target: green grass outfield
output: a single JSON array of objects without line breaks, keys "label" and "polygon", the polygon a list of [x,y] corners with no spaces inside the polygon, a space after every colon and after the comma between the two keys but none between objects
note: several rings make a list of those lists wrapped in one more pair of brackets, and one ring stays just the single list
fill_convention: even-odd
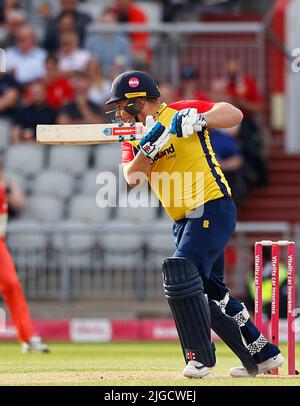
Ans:
[{"label": "green grass outfield", "polygon": [[[55,343],[50,344],[51,354],[21,354],[19,345],[15,343],[0,343],[0,386],[7,385],[99,385],[120,386],[127,385],[137,386],[141,385],[148,386],[194,386],[211,385],[215,386],[236,385],[295,385],[300,386],[300,377],[286,377],[286,364],[281,372],[282,376],[277,378],[269,375],[265,375],[258,378],[246,379],[232,379],[227,372],[230,367],[239,365],[239,360],[222,344],[217,344],[217,365],[209,376],[200,380],[183,378],[181,374],[184,364],[178,343],[122,342],[115,343],[89,344]],[[286,355],[286,346],[282,346],[282,351]],[[298,355],[297,365],[300,369],[300,360]],[[299,354],[300,344],[297,348]]]}]

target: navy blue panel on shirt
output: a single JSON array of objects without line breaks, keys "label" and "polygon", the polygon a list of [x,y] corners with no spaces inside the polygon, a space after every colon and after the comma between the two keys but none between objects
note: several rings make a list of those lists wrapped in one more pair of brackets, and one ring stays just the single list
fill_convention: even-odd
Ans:
[{"label": "navy blue panel on shirt", "polygon": [[227,188],[225,184],[222,182],[220,174],[217,173],[216,168],[212,160],[212,157],[206,144],[205,139],[203,132],[199,132],[198,135],[201,145],[206,157],[207,161],[208,164],[211,170],[212,175],[214,176],[219,187],[224,196],[229,196],[229,193]]}]

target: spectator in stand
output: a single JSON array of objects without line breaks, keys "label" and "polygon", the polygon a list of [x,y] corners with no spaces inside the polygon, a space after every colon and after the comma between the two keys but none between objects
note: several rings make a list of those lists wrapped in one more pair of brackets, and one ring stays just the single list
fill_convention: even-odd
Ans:
[{"label": "spectator in stand", "polygon": [[125,69],[126,61],[123,56],[118,56],[115,60],[114,64],[111,67],[107,73],[106,76],[112,81],[114,77],[118,76],[118,75],[127,70],[131,70],[133,69],[133,65],[130,66],[129,69]]},{"label": "spectator in stand", "polygon": [[4,0],[0,0],[0,27],[4,24],[5,20],[5,15],[4,4]]},{"label": "spectator in stand", "polygon": [[17,34],[17,45],[7,49],[6,56],[7,71],[13,74],[18,83],[24,86],[45,76],[45,63],[46,55],[45,51],[37,46],[36,37],[32,29],[28,26],[25,26],[20,28]]},{"label": "spectator in stand", "polygon": [[[163,16],[162,17],[163,22],[179,22],[192,21],[199,20],[199,14],[201,11],[201,6],[204,1],[213,3],[217,3],[217,0],[203,0],[199,1],[191,0],[165,0],[161,2]],[[229,0],[219,0],[220,3],[225,1],[231,1]],[[211,7],[215,9],[215,4]]]},{"label": "spectator in stand", "polygon": [[105,101],[109,98],[110,94],[111,86],[111,82],[103,77],[100,61],[96,59],[91,59],[88,64],[86,70],[86,74],[89,81],[88,99],[102,108],[105,104]]},{"label": "spectator in stand", "polygon": [[[59,33],[61,33],[67,31],[71,31],[76,32],[76,19],[73,13],[71,12],[64,12],[63,14],[62,12],[58,18],[58,27]],[[57,47],[58,49],[59,44],[58,42]]]},{"label": "spectator in stand", "polygon": [[174,102],[175,101],[179,100],[177,92],[174,89],[171,83],[167,82],[163,82],[159,84],[160,93],[161,95],[161,99],[168,105]]},{"label": "spectator in stand", "polygon": [[1,6],[2,12],[5,16],[7,12],[13,9],[19,8],[21,0],[1,0]]},{"label": "spectator in stand", "polygon": [[50,19],[47,24],[44,46],[48,51],[53,52],[57,51],[57,49],[59,42],[59,22],[61,15],[65,13],[70,13],[74,15],[75,21],[76,31],[79,37],[80,45],[83,45],[84,41],[85,33],[87,26],[91,23],[92,19],[88,14],[82,13],[77,10],[78,4],[78,0],[61,0],[61,12],[59,16],[54,19]]},{"label": "spectator in stand", "polygon": [[249,168],[249,178],[252,184],[258,186],[265,186],[268,182],[268,176],[265,158],[263,149],[262,130],[257,121],[257,114],[263,112],[263,104],[256,80],[249,76],[242,73],[239,63],[236,60],[232,59],[228,61],[227,70],[227,92],[231,103],[241,109],[244,115],[239,134],[239,139],[243,155]]},{"label": "spectator in stand", "polygon": [[180,88],[177,96],[178,100],[209,100],[208,94],[200,90],[199,79],[198,81],[196,69],[190,66],[186,66],[182,69],[181,76]]},{"label": "spectator in stand", "polygon": [[1,39],[1,48],[7,48],[12,47],[16,45],[17,36],[18,32],[21,27],[25,26],[26,22],[26,15],[24,11],[22,10],[16,10],[12,9],[7,12],[5,16],[5,38]]},{"label": "spectator in stand", "polygon": [[58,53],[58,59],[59,69],[63,72],[66,77],[71,77],[76,72],[81,72],[85,71],[87,65],[91,57],[89,51],[79,48],[79,38],[75,32],[65,32],[61,34],[60,41],[60,47]]},{"label": "spectator in stand", "polygon": [[[141,24],[148,24],[148,19],[146,15],[142,9],[136,4],[134,0],[115,0],[114,4],[109,8],[109,9],[115,13],[117,17],[117,21],[120,23]],[[129,36],[131,40],[133,57],[140,62],[142,58],[145,61],[150,62],[152,58],[152,53],[149,44],[150,37],[148,33],[144,32],[142,33],[130,33]]]},{"label": "spectator in stand", "polygon": [[19,87],[16,81],[11,75],[0,72],[0,117],[8,118],[12,120],[15,118],[18,103],[19,93]]},{"label": "spectator in stand", "polygon": [[53,18],[59,14],[60,10],[60,0],[31,0],[30,2],[23,0],[22,5],[30,14],[29,19],[30,17],[30,22],[38,25],[44,23],[48,18]]},{"label": "spectator in stand", "polygon": [[0,0],[0,26],[2,26],[6,21],[6,16],[11,10],[15,10],[19,8],[19,1],[17,0]]},{"label": "spectator in stand", "polygon": [[[115,65],[119,63],[120,59],[122,60],[122,71],[129,69],[131,63],[130,42],[126,36],[120,33],[111,33],[107,32],[103,33],[98,33],[94,32],[89,34],[86,41],[85,46],[95,58],[101,61],[102,68],[105,75],[112,77],[110,70],[115,67]],[[108,25],[117,24],[117,19],[116,14],[106,9],[100,17],[100,25]]]},{"label": "spectator in stand", "polygon": [[51,16],[54,16],[58,14],[60,10],[60,0],[0,0],[0,3],[5,3],[5,12],[14,9],[22,9],[27,13],[30,20],[39,21],[36,19],[37,15],[43,18]]},{"label": "spectator in stand", "polygon": [[244,75],[241,71],[240,64],[234,59],[228,60],[227,69],[227,91],[232,100],[240,107],[245,117],[252,116],[252,118],[255,113],[259,113],[263,111],[263,107],[262,98],[260,94],[256,80],[248,75]]},{"label": "spectator in stand", "polygon": [[217,160],[220,164],[222,170],[231,188],[233,199],[237,207],[246,200],[248,193],[248,184],[245,177],[243,157],[234,137],[230,136],[226,132],[219,129],[210,129],[210,136],[211,144]]},{"label": "spectator in stand", "polygon": [[55,124],[56,114],[55,110],[46,104],[46,95],[44,85],[38,82],[32,83],[29,88],[30,105],[20,108],[16,116],[16,119],[12,131],[11,138],[13,143],[28,142],[35,141],[36,126],[39,124]]},{"label": "spectator in stand", "polygon": [[209,98],[214,101],[219,102],[224,101],[229,102],[231,98],[230,97],[227,91],[227,82],[226,78],[222,77],[217,77],[212,80],[210,85]]},{"label": "spectator in stand", "polygon": [[219,129],[210,129],[211,137],[211,143],[216,156],[216,158],[219,162],[223,170],[235,170],[240,169],[243,161],[242,155],[240,150],[234,139],[223,131]]},{"label": "spectator in stand", "polygon": [[98,104],[94,103],[88,99],[88,94],[90,83],[87,77],[84,73],[77,72],[73,79],[73,83],[75,94],[75,100],[72,102],[64,106],[59,112],[57,120],[58,124],[96,124],[103,123],[104,120],[101,107]]},{"label": "spectator in stand", "polygon": [[50,52],[56,52],[59,48],[59,41],[62,33],[70,31],[72,32],[76,32],[77,34],[76,27],[76,19],[74,14],[70,12],[62,12],[57,19],[57,35],[51,37],[47,39],[46,37],[47,42],[48,40],[48,45],[44,44],[45,48],[50,50]]},{"label": "spectator in stand", "polygon": [[60,109],[61,107],[74,99],[74,93],[72,85],[69,79],[65,78],[62,74],[58,67],[58,58],[54,55],[48,55],[46,62],[46,75],[43,81],[45,86],[46,94],[46,101],[49,106],[56,110]]}]

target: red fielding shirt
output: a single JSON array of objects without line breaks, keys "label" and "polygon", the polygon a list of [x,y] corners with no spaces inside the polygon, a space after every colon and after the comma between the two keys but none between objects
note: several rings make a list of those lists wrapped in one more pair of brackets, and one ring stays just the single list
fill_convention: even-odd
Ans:
[{"label": "red fielding shirt", "polygon": [[[229,83],[227,87],[227,92],[230,96],[243,99],[243,100],[251,102],[261,102],[262,98],[258,88],[257,83],[255,79],[248,76],[244,76],[239,79],[236,83]],[[242,112],[246,116],[250,116],[251,112],[241,107]]]},{"label": "red fielding shirt", "polygon": [[[149,34],[145,32],[141,32],[137,33],[130,33],[129,35],[132,42],[132,47],[134,51],[146,51],[148,61],[151,60],[152,54],[151,56],[151,51],[148,44],[149,40]],[[137,24],[148,24],[148,19],[143,10],[136,5],[132,4],[127,8],[128,23]],[[120,12],[117,6],[113,6],[108,9],[117,14]]]},{"label": "red fielding shirt", "polygon": [[74,92],[70,81],[65,78],[57,78],[56,80],[50,83],[45,86],[46,92],[46,96],[47,104],[51,107],[57,110],[67,103],[74,99]]}]

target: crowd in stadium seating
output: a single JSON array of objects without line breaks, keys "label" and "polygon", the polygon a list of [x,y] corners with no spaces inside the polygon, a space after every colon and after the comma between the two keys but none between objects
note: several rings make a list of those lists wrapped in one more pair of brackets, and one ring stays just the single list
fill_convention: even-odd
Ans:
[{"label": "crowd in stadium seating", "polygon": [[[147,13],[134,0],[123,0],[92,2],[96,14],[80,11],[80,2],[76,0],[34,0],[27,2],[20,0],[7,0],[1,2],[0,31],[0,44],[6,51],[6,59],[7,73],[0,73],[0,118],[10,119],[11,125],[7,145],[2,140],[0,148],[3,152],[11,144],[21,144],[34,141],[36,124],[53,124],[98,123],[105,122],[105,101],[110,93],[111,81],[119,73],[127,69],[143,66],[149,68],[154,57],[148,32],[131,34],[89,32],[88,28],[90,23],[97,21],[101,24],[110,24],[118,22],[144,23],[148,21]],[[166,103],[181,99],[208,99],[212,101],[229,101],[243,109],[245,118],[241,127],[230,132],[214,131],[212,139],[216,154],[232,186],[235,199],[238,205],[245,200],[250,186],[267,184],[267,174],[260,144],[261,133],[255,119],[256,113],[262,112],[262,101],[255,80],[242,74],[236,61],[229,61],[226,77],[218,78],[212,83],[209,91],[203,91],[199,88],[197,77],[199,73],[193,66],[183,66],[179,89],[175,90],[169,82],[160,83],[162,98]],[[41,169],[48,170],[50,157],[46,157]],[[86,170],[93,168],[92,154],[87,161]],[[8,165],[8,169],[13,173],[13,168]],[[27,173],[20,174],[26,178]],[[30,3],[32,8],[28,9]]]},{"label": "crowd in stadium seating", "polygon": [[[103,122],[103,107],[110,90],[111,80],[119,73],[132,67],[135,60],[150,61],[152,57],[148,33],[116,34],[87,33],[88,26],[93,21],[93,17],[97,20],[99,16],[93,16],[78,11],[78,0],[59,0],[57,1],[40,1],[35,3],[43,23],[39,28],[43,27],[42,34],[31,23],[31,18],[22,7],[22,1],[7,2],[3,18],[1,36],[1,46],[6,49],[6,64],[7,74],[2,74],[0,79],[2,97],[7,101],[0,107],[1,115],[10,118],[15,126],[12,138],[14,142],[29,140],[29,134],[34,129],[36,124],[62,122],[82,122],[86,123]],[[148,21],[145,13],[131,1],[117,1],[102,12],[99,18],[101,24],[108,24],[124,21],[141,23]],[[51,14],[51,9],[60,10],[57,16]],[[24,119],[31,112],[29,122]]]}]

